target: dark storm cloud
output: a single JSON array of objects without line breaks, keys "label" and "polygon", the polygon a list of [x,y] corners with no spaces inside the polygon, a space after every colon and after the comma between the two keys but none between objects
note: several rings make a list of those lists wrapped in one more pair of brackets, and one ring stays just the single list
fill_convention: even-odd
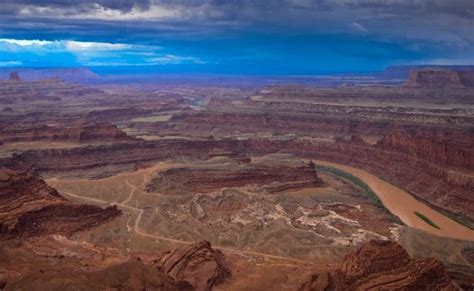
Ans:
[{"label": "dark storm cloud", "polygon": [[105,8],[118,10],[126,12],[134,8],[147,11],[152,5],[160,5],[177,9],[190,14],[206,15],[210,18],[215,11],[222,17],[235,18],[253,16],[274,14],[277,18],[281,12],[293,12],[290,10],[297,10],[308,12],[336,11],[340,9],[367,10],[373,12],[408,16],[423,14],[427,15],[436,14],[452,15],[457,17],[470,18],[474,16],[474,0],[432,0],[428,1],[420,0],[272,0],[185,0],[82,0],[78,1],[70,0],[2,0],[1,11],[17,12],[26,6],[43,7],[51,7],[82,11],[93,10],[98,5]]},{"label": "dark storm cloud", "polygon": [[230,1],[216,0],[155,0],[154,3],[176,7],[192,8],[201,7],[210,7],[223,13],[229,15],[236,15],[247,16],[241,12],[255,11],[254,16],[276,13],[277,17],[281,11],[289,12],[296,10],[311,12],[337,11],[339,9],[352,9],[356,11],[365,10],[381,13],[391,13],[399,15],[416,15],[423,14],[427,15],[436,14],[443,14],[466,18],[474,17],[474,1],[470,0],[365,0],[275,0],[271,1],[267,0],[234,0]]},{"label": "dark storm cloud", "polygon": [[412,0],[390,1],[381,1],[359,0],[357,1],[345,1],[347,6],[357,9],[366,8],[376,11],[403,13],[408,15],[419,14],[448,14],[460,17],[467,18],[474,16],[474,1],[468,0],[434,0],[428,1]]},{"label": "dark storm cloud", "polygon": [[9,9],[18,11],[25,6],[48,7],[56,7],[71,8],[84,11],[91,9],[94,5],[98,5],[110,9],[119,10],[124,12],[129,11],[133,8],[144,10],[150,8],[150,0],[81,0],[77,1],[71,0],[3,0],[2,3]]},{"label": "dark storm cloud", "polygon": [[[209,49],[209,43],[218,40],[236,42],[232,46],[239,47],[242,40],[249,41],[255,38],[268,37],[268,44],[262,44],[271,54],[274,44],[271,40],[281,37],[300,35],[308,37],[330,35],[353,37],[364,40],[397,45],[414,54],[429,53],[440,57],[461,59],[474,56],[474,0],[272,0],[90,0],[0,0],[0,38],[35,39],[70,39],[84,41],[99,41],[161,45],[171,46],[179,42],[187,42],[183,47],[194,46]],[[261,52],[248,48],[248,54]],[[300,44],[303,49],[306,41],[302,39]]]}]

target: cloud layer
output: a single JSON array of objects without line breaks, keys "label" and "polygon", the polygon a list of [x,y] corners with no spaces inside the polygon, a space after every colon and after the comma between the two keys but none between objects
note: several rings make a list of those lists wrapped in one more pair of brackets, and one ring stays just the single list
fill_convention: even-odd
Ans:
[{"label": "cloud layer", "polygon": [[204,62],[198,58],[186,56],[173,55],[165,52],[161,47],[155,46],[148,46],[119,43],[93,42],[72,41],[68,40],[52,41],[40,40],[32,39],[28,40],[20,39],[0,39],[0,66],[7,66],[11,67],[22,66],[43,66],[54,67],[67,65],[72,66],[155,66],[171,64],[202,64]]},{"label": "cloud layer", "polygon": [[[460,63],[474,61],[474,1],[470,0],[234,0],[78,0],[2,0],[0,7],[0,38],[15,40],[57,41],[62,43],[64,53],[71,54],[73,59],[79,62],[103,62],[105,53],[121,52],[115,63],[135,61],[141,64],[150,63],[152,59],[173,64],[182,62],[231,64],[254,58],[256,64],[266,65],[277,59],[287,57],[289,61],[296,61],[299,49],[306,58],[313,56],[306,47],[311,44],[315,53],[326,53],[318,58],[324,60],[328,57],[341,58],[351,64],[347,69],[367,63],[366,71],[392,63],[415,62],[427,62],[435,60],[445,60]],[[93,59],[80,51],[85,48],[92,50],[97,57]],[[140,53],[155,52],[150,58],[136,56]],[[345,53],[337,51],[340,45],[350,46]],[[371,50],[374,60],[367,64],[370,53],[363,50]],[[281,44],[284,38],[297,43],[291,44]],[[135,57],[123,56],[128,49]],[[17,61],[3,58],[2,63]],[[327,52],[320,46],[326,46]],[[158,47],[165,51],[159,52]]]}]

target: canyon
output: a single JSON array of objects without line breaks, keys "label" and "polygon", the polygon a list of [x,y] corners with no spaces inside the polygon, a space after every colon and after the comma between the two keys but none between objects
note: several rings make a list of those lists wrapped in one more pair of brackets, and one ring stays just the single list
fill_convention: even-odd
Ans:
[{"label": "canyon", "polygon": [[[67,286],[81,290],[101,289],[200,290],[390,290],[469,290],[474,285],[474,146],[474,93],[471,70],[414,68],[400,84],[341,84],[322,87],[287,83],[257,85],[180,83],[106,84],[95,83],[88,85],[64,81],[51,74],[39,79],[35,72],[13,73],[0,86],[0,289],[62,289]],[[82,79],[70,72],[66,78]]]},{"label": "canyon", "polygon": [[[79,232],[93,231],[101,225],[110,224],[121,213],[115,208],[104,209],[87,205],[72,205],[53,188],[37,177],[2,169],[2,199],[12,196],[10,191],[19,192],[15,196],[16,200],[23,199],[24,203],[14,203],[6,209],[2,208],[2,214],[8,214],[7,218],[1,217],[10,224],[3,224],[0,240],[1,271],[0,280],[3,289],[10,290],[36,288],[55,289],[59,288],[92,289],[114,288],[168,290],[239,290],[251,282],[246,272],[253,271],[260,275],[259,284],[275,284],[270,274],[279,263],[255,264],[240,255],[266,258],[265,253],[231,252],[225,248],[216,248],[206,241],[194,243],[184,242],[182,247],[152,254],[148,253],[133,258],[110,246],[95,246],[76,237]],[[347,255],[341,265],[337,266],[308,261],[288,260],[284,257],[268,256],[273,260],[288,261],[280,268],[290,268],[300,275],[290,280],[286,277],[284,285],[298,290],[346,290],[350,288],[367,288],[371,286],[382,286],[386,288],[417,288],[427,286],[441,290],[457,290],[467,282],[453,280],[439,260],[432,258],[413,260],[400,245],[394,242],[373,240],[363,244],[355,251]],[[49,214],[47,228],[40,218],[30,214],[37,211]],[[63,211],[50,211],[52,205]],[[79,211],[71,211],[71,206]],[[5,251],[13,246],[10,252]]]}]

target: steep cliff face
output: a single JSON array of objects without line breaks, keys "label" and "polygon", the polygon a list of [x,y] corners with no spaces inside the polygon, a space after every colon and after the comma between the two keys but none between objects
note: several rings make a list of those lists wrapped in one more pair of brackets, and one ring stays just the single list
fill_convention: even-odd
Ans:
[{"label": "steep cliff face", "polygon": [[122,141],[131,139],[126,133],[116,127],[115,125],[107,123],[93,123],[67,128],[61,128],[48,126],[32,127],[25,128],[0,130],[0,143],[11,142],[51,141],[87,142],[106,141]]},{"label": "steep cliff face", "polygon": [[98,123],[96,124],[86,125],[80,128],[79,132],[73,135],[73,138],[77,138],[80,142],[108,140],[113,141],[127,140],[130,139],[125,132],[119,129],[114,125],[105,123]]},{"label": "steep cliff face", "polygon": [[444,135],[440,136],[423,134],[425,135],[414,134],[416,135],[403,134],[398,132],[394,132],[386,135],[378,142],[377,146],[386,149],[392,150],[424,159],[434,164],[445,166],[450,166],[474,170],[474,149],[472,146],[474,143],[474,137],[469,135],[460,136]]},{"label": "steep cliff face", "polygon": [[201,168],[178,168],[166,170],[150,181],[146,188],[150,192],[158,191],[168,195],[185,195],[191,193],[202,193],[211,192],[219,189],[231,187],[243,187],[249,185],[257,185],[271,193],[290,189],[294,190],[309,187],[320,187],[324,184],[318,177],[314,167],[309,164],[292,166],[277,164],[272,166],[250,163],[236,166],[231,169],[219,167],[205,169]]},{"label": "steep cliff face", "polygon": [[409,74],[408,80],[406,82],[406,86],[423,87],[441,88],[442,87],[462,87],[464,86],[458,73],[458,72],[450,70],[434,69],[422,69],[420,70],[411,70]]},{"label": "steep cliff face", "polygon": [[[339,106],[306,104],[302,103],[278,102],[264,102],[265,110],[273,110],[271,114],[257,112],[203,112],[178,114],[173,116],[168,122],[134,124],[134,128],[160,135],[180,135],[184,132],[192,136],[206,137],[210,135],[219,136],[226,136],[244,133],[256,134],[262,132],[267,132],[275,135],[280,134],[297,134],[306,136],[337,135],[366,135],[381,136],[390,131],[397,130],[408,133],[412,130],[427,131],[433,130],[433,125],[450,125],[451,129],[439,128],[440,132],[451,130],[452,124],[467,125],[474,124],[474,119],[467,116],[459,116],[456,111],[436,110],[429,111],[417,110],[407,111],[397,108],[390,110],[383,108],[359,108]],[[394,120],[410,122],[411,124],[399,122],[393,122]]]},{"label": "steep cliff face", "polygon": [[449,277],[443,265],[439,260],[432,258],[417,260],[410,258],[408,254],[398,243],[387,241],[371,241],[361,246],[362,247],[347,256],[341,269],[327,273],[314,274],[301,286],[300,290],[414,290],[460,290],[459,286]]},{"label": "steep cliff face", "polygon": [[121,212],[114,207],[110,207],[103,209],[99,207],[88,205],[79,205],[71,204],[54,189],[46,184],[43,180],[26,173],[20,173],[5,169],[0,169],[0,237],[12,238],[15,237],[34,236],[48,234],[59,234],[70,235],[76,232],[94,227],[119,215]]}]

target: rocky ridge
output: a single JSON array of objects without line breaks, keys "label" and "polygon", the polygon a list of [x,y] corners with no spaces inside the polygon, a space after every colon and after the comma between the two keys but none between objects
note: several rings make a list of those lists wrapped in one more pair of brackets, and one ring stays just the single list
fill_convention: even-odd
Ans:
[{"label": "rocky ridge", "polygon": [[471,144],[474,144],[474,137],[467,135],[463,137],[450,134],[441,135],[417,134],[403,134],[399,132],[394,132],[386,134],[377,144],[377,147],[409,155],[415,156],[441,166],[449,166],[463,169],[474,170],[474,149]]},{"label": "rocky ridge", "polygon": [[64,198],[53,188],[49,186],[42,180],[27,173],[20,173],[5,169],[0,169],[0,235],[5,238],[26,237],[56,233],[57,234],[70,235],[79,231],[89,229],[120,215],[122,213],[115,207],[110,207],[103,209],[99,207],[90,205],[79,205],[70,203]]},{"label": "rocky ridge", "polygon": [[55,127],[44,125],[44,126],[20,128],[8,129],[0,130],[0,143],[13,142],[51,141],[63,141],[83,143],[84,142],[109,141],[123,141],[132,139],[126,135],[126,133],[116,127],[115,125],[107,123],[90,123],[71,127]]},{"label": "rocky ridge", "polygon": [[168,195],[176,195],[192,193],[202,193],[211,192],[226,187],[241,187],[249,185],[261,186],[270,193],[291,189],[295,190],[308,187],[320,187],[324,184],[318,177],[313,164],[309,164],[293,166],[285,165],[261,165],[253,163],[249,163],[242,165],[237,165],[231,169],[223,168],[178,168],[166,170],[150,181],[146,188],[150,192],[158,191]]},{"label": "rocky ridge", "polygon": [[461,290],[459,286],[449,277],[442,263],[438,260],[433,258],[429,258],[417,260],[411,258],[405,250],[397,243],[389,241],[370,241],[362,246],[357,250],[346,257],[341,268],[334,271],[314,274],[301,286],[300,290],[369,290],[373,289],[378,290]]},{"label": "rocky ridge", "polygon": [[[134,124],[134,128],[163,136],[180,136],[184,131],[192,136],[207,136],[212,135],[220,137],[243,134],[256,134],[263,132],[276,135],[281,134],[297,134],[313,137],[328,135],[342,136],[355,134],[381,136],[390,131],[396,130],[406,133],[414,130],[419,131],[431,131],[433,124],[443,126],[438,130],[441,132],[460,131],[452,126],[458,124],[469,126],[474,125],[474,118],[470,116],[459,116],[455,109],[450,112],[419,112],[415,110],[410,112],[397,112],[397,108],[390,111],[374,108],[373,110],[369,108],[359,109],[350,107],[303,104],[286,104],[292,108],[287,108],[283,102],[270,103],[266,101],[265,106],[266,110],[272,109],[276,112],[270,114],[258,112],[232,112],[228,113],[216,112],[203,112],[176,114],[167,123],[150,123]],[[400,122],[391,122],[400,120],[413,123],[408,125]],[[302,110],[295,110],[298,106],[302,106]]]},{"label": "rocky ridge", "polygon": [[221,283],[227,278],[231,276],[231,272],[229,268],[224,255],[218,250],[213,249],[208,241],[204,241],[163,253],[157,260],[156,265],[159,270],[167,274],[177,281],[187,281],[197,290],[210,290],[215,286]]}]

